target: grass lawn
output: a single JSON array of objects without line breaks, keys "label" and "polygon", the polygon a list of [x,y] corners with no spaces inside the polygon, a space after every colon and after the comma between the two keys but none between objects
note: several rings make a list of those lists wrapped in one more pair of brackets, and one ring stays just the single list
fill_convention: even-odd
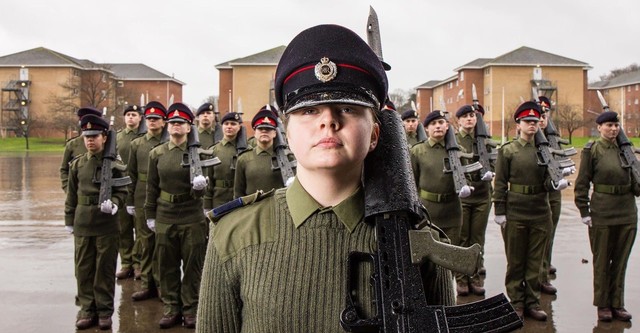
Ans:
[{"label": "grass lawn", "polygon": [[[61,138],[52,139],[48,138],[29,138],[28,142],[29,144],[28,152],[58,152],[62,153],[64,150],[65,140]],[[0,152],[23,152],[27,151],[25,138],[17,138],[0,138]]]}]

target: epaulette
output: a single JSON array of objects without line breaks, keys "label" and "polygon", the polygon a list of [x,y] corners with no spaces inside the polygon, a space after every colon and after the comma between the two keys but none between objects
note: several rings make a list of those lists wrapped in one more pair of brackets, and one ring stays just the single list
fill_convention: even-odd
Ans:
[{"label": "epaulette", "polygon": [[243,207],[262,200],[267,197],[273,196],[276,190],[273,189],[264,193],[261,189],[252,194],[235,199],[219,206],[213,209],[206,213],[207,218],[215,225],[223,216],[231,212],[240,207]]},{"label": "epaulette", "polygon": [[68,163],[69,166],[76,160],[82,156],[86,154],[87,153],[83,153],[78,155],[72,157],[72,158]]},{"label": "epaulette", "polygon": [[248,144],[247,149],[244,150],[239,153],[238,156],[240,156],[245,153],[249,151],[251,151],[255,148],[253,147],[249,145]]},{"label": "epaulette", "polygon": [[115,132],[118,133],[119,133],[123,131],[123,129],[120,129]]},{"label": "epaulette", "polygon": [[75,136],[70,138],[65,141],[65,144],[75,139],[81,135],[77,135]]},{"label": "epaulette", "polygon": [[590,141],[586,143],[583,149],[585,149],[590,150],[593,145],[596,142],[594,141]]}]

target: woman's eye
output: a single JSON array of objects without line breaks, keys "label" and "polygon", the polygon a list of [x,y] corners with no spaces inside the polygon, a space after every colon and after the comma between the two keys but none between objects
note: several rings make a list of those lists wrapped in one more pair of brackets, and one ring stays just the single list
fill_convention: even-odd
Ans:
[{"label": "woman's eye", "polygon": [[355,110],[349,107],[342,107],[341,110],[342,113],[346,113],[349,114],[355,112]]}]

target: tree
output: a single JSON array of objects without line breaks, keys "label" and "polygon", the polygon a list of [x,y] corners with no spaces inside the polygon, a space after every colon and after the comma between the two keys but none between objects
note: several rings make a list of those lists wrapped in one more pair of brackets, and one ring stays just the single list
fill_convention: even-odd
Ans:
[{"label": "tree", "polygon": [[562,129],[567,129],[569,142],[571,142],[573,133],[576,130],[584,126],[585,126],[585,122],[581,114],[579,106],[575,105],[567,104],[563,103],[555,106],[556,111],[551,113],[552,118],[556,127],[559,131]]},{"label": "tree", "polygon": [[411,109],[411,101],[415,101],[415,97],[416,93],[413,89],[409,89],[405,90],[401,89],[395,89],[388,95],[390,100],[396,106],[396,110],[401,113],[402,112]]},{"label": "tree", "polygon": [[608,81],[616,77],[626,73],[633,72],[640,70],[640,66],[636,63],[627,66],[626,67],[613,69],[609,74],[605,74],[600,76],[600,80],[603,81]]}]

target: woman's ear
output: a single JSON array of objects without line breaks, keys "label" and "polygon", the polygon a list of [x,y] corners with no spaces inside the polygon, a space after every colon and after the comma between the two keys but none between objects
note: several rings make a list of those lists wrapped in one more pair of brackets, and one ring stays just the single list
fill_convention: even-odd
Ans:
[{"label": "woman's ear", "polygon": [[374,123],[371,135],[371,139],[370,143],[369,152],[373,151],[376,147],[379,139],[380,128],[378,123]]}]

